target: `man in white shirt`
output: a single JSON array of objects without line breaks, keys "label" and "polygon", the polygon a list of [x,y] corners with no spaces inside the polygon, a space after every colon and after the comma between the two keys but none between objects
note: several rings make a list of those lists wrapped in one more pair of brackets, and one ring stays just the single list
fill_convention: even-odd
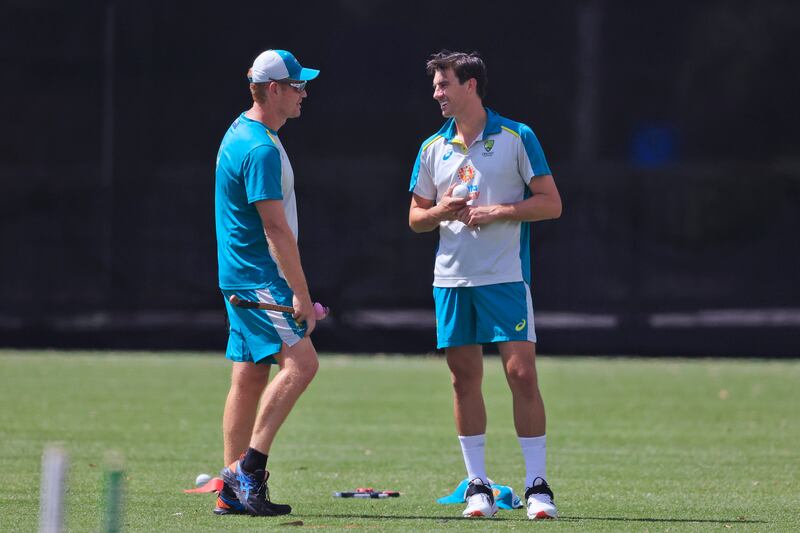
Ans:
[{"label": "man in white shirt", "polygon": [[487,80],[485,63],[477,54],[442,51],[427,61],[427,73],[433,76],[434,97],[447,121],[441,129],[422,144],[411,176],[409,224],[414,232],[440,231],[433,281],[437,326],[437,346],[444,349],[453,380],[455,420],[470,483],[466,492],[467,506],[463,516],[493,516],[497,511],[484,462],[486,414],[481,388],[483,365],[482,343],[497,343],[513,398],[514,421],[526,465],[526,500],[529,519],[557,518],[557,512],[545,473],[545,412],[537,382],[533,309],[530,288],[530,222],[559,218],[562,209],[560,196],[538,140],[529,126],[505,118],[483,106]]}]

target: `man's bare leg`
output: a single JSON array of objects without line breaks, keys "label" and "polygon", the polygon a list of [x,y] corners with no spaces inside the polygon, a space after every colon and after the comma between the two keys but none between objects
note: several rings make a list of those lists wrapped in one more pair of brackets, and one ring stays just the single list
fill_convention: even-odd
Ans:
[{"label": "man's bare leg", "polygon": [[250,447],[264,454],[268,454],[276,434],[300,396],[311,382],[317,371],[319,364],[316,351],[309,337],[305,337],[293,346],[283,345],[280,354],[276,355],[280,369],[264,392],[255,422],[253,432],[249,443]]},{"label": "man's bare leg", "polygon": [[482,349],[480,345],[468,345],[464,346],[445,348],[448,365],[450,369],[454,394],[454,413],[456,428],[459,435],[466,436],[484,434],[486,430],[486,412],[481,388],[483,373],[483,360]]},{"label": "man's bare leg", "polygon": [[535,343],[523,341],[511,341],[498,344],[507,381],[512,392],[514,424],[519,437],[537,437],[545,434],[546,424],[545,409],[539,389],[535,361]]},{"label": "man's bare leg", "polygon": [[558,517],[558,513],[553,500],[553,493],[546,480],[546,438],[545,433],[546,425],[545,410],[539,389],[535,361],[535,344],[523,341],[498,343],[507,380],[512,391],[514,420],[525,463],[526,474],[525,479],[525,499],[528,519],[549,519]]},{"label": "man's bare leg", "polygon": [[445,349],[451,374],[454,393],[454,416],[468,478],[470,482],[465,493],[467,506],[461,514],[466,517],[492,517],[497,511],[497,507],[488,484],[488,477],[485,464],[485,436],[487,421],[485,406],[481,389],[483,373],[483,357],[481,345],[468,345]]},{"label": "man's bare leg", "polygon": [[250,362],[234,362],[231,377],[231,386],[226,400],[223,418],[224,464],[228,465],[237,459],[248,447],[253,431],[259,400],[267,385],[271,366],[263,364],[258,365]]},{"label": "man's bare leg", "polygon": [[[249,438],[249,445],[241,461],[232,461],[233,465],[224,469],[222,475],[225,485],[218,498],[216,514],[243,513],[261,516],[279,516],[291,513],[291,505],[274,503],[270,500],[267,486],[268,472],[266,468],[269,450],[275,435],[302,393],[314,377],[318,368],[317,354],[310,339],[307,336],[291,347],[283,343],[281,352],[275,356],[281,368],[263,391]],[[230,491],[235,498],[227,498]],[[238,503],[231,503],[231,499],[238,500]],[[268,372],[264,374],[265,381],[268,376]],[[242,436],[238,434],[233,440]]]}]

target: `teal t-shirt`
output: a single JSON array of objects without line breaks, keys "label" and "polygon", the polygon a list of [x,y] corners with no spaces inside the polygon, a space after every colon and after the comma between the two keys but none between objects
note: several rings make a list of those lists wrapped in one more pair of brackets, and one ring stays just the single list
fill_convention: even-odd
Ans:
[{"label": "teal t-shirt", "polygon": [[267,199],[283,200],[281,147],[276,132],[259,122],[247,118],[243,113],[230,126],[221,143],[216,162],[215,215],[220,289],[233,289],[265,288],[268,282],[279,277],[279,269],[269,250],[264,233],[262,222],[254,202]]}]

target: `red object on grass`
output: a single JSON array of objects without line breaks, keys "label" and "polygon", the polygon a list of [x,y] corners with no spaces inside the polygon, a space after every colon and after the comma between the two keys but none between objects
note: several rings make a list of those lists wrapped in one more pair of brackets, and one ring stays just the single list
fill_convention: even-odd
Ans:
[{"label": "red object on grass", "polygon": [[194,489],[187,489],[182,492],[186,493],[204,493],[219,492],[222,488],[224,483],[221,478],[215,477],[210,480],[202,486]]}]

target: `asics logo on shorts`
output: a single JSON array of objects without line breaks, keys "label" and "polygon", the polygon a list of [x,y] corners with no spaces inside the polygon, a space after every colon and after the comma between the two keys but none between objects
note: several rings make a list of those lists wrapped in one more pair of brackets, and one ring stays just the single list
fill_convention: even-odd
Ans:
[{"label": "asics logo on shorts", "polygon": [[516,323],[515,330],[518,332],[523,330],[524,327],[525,329],[526,323],[526,319],[523,319],[522,321],[517,324]]}]

